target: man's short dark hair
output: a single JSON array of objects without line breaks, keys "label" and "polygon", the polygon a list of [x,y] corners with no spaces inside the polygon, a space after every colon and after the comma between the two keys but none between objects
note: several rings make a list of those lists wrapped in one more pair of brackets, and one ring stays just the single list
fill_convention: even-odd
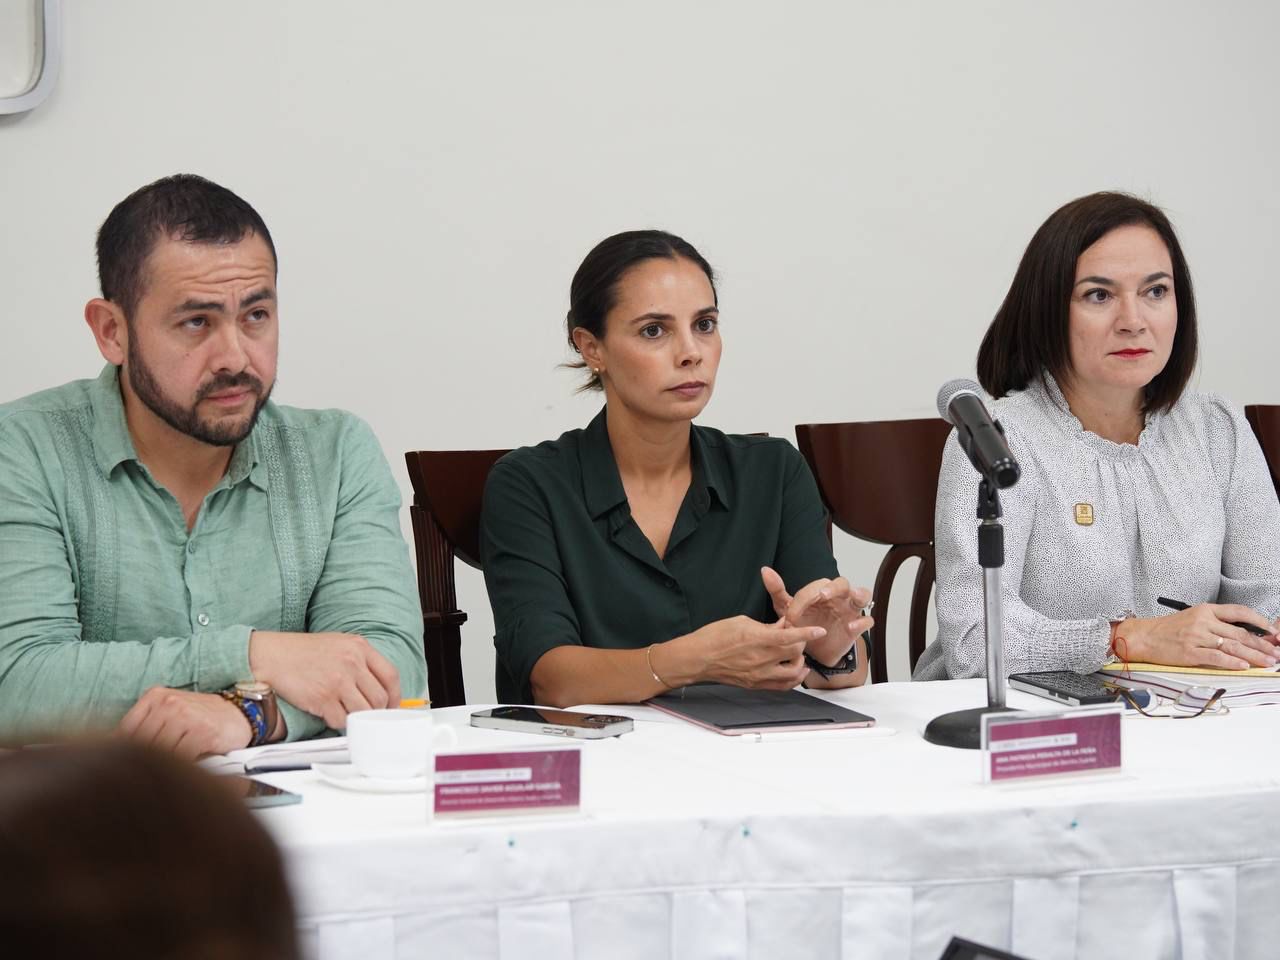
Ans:
[{"label": "man's short dark hair", "polygon": [[115,206],[97,233],[97,253],[100,285],[103,298],[117,304],[130,319],[146,288],[145,263],[159,239],[168,238],[192,243],[234,244],[255,233],[264,240],[278,266],[274,244],[265,223],[253,207],[230,190],[197,175],[178,174],[160,179],[137,190]]},{"label": "man's short dark hair", "polygon": [[1189,269],[1171,222],[1159,208],[1137,197],[1119,192],[1099,192],[1073,200],[1053,213],[1037,231],[1027,247],[1005,299],[983,339],[976,362],[981,385],[994,398],[1025,387],[1047,370],[1060,384],[1071,375],[1069,327],[1069,308],[1079,256],[1105,235],[1118,227],[1136,225],[1149,227],[1160,236],[1170,255],[1177,309],[1177,328],[1167,364],[1145,388],[1144,410],[1150,412],[1170,408],[1181,396],[1195,368],[1198,346],[1195,300]]}]

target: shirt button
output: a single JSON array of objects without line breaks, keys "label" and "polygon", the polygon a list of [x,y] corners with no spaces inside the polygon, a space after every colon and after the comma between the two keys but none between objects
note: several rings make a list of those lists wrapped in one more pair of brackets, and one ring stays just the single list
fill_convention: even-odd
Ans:
[{"label": "shirt button", "polygon": [[187,547],[187,552],[193,555],[196,551],[196,546],[194,541],[189,541]]},{"label": "shirt button", "polygon": [[674,579],[668,579],[666,582],[666,586],[671,589],[675,589],[678,585]]},{"label": "shirt button", "polygon": [[210,619],[206,613],[202,613],[197,616],[197,621],[200,626],[206,626],[210,623]]}]

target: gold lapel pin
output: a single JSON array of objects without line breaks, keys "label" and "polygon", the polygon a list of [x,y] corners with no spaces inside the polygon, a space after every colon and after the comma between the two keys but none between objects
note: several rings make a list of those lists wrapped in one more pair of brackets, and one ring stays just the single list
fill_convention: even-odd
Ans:
[{"label": "gold lapel pin", "polygon": [[1074,505],[1074,517],[1076,524],[1084,526],[1089,526],[1093,524],[1095,520],[1093,506],[1089,503],[1081,502]]}]

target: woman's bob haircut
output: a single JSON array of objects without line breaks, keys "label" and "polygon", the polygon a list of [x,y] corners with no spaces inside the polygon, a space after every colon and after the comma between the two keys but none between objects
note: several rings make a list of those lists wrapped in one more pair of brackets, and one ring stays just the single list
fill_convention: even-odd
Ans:
[{"label": "woman's bob haircut", "polygon": [[1161,209],[1135,196],[1118,192],[1098,192],[1072,201],[1054,212],[1036,232],[1025,251],[1008,292],[980,346],[977,361],[978,377],[984,389],[995,399],[1023,388],[1047,371],[1060,384],[1071,380],[1069,308],[1078,260],[1083,252],[1112,230],[1123,226],[1140,225],[1149,227],[1161,237],[1170,255],[1177,310],[1177,327],[1168,363],[1145,388],[1143,412],[1166,410],[1178,401],[1190,378],[1197,361],[1198,341],[1194,295],[1190,273],[1173,227]]}]

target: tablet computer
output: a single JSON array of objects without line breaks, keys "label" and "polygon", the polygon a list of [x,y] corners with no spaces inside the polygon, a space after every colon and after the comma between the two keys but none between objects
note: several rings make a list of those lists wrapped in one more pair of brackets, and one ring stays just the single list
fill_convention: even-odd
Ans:
[{"label": "tablet computer", "polygon": [[651,706],[721,734],[732,735],[786,731],[825,730],[874,726],[874,718],[797,690],[758,690],[713,683],[694,685],[674,690],[648,701]]}]

